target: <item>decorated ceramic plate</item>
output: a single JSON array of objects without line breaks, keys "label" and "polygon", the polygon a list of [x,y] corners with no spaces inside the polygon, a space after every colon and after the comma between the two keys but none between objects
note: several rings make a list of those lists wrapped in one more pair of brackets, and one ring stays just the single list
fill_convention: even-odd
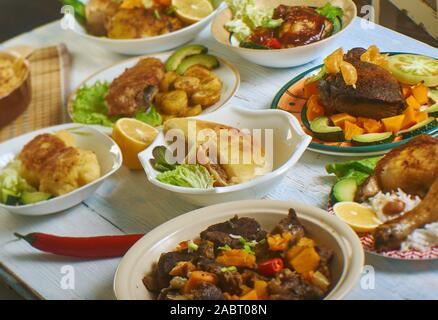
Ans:
[{"label": "decorated ceramic plate", "polygon": [[[299,121],[306,132],[313,137],[309,149],[316,152],[333,155],[344,156],[367,156],[383,154],[397,146],[402,144],[419,134],[426,133],[433,135],[438,134],[438,125],[435,118],[437,114],[433,113],[430,114],[425,111],[430,107],[437,105],[436,97],[431,96],[431,91],[433,94],[438,93],[435,85],[430,87],[421,88],[424,92],[427,88],[429,100],[427,103],[419,103],[417,111],[419,116],[417,122],[413,121],[411,125],[400,129],[392,134],[388,133],[389,139],[375,144],[357,144],[344,138],[329,142],[317,138],[311,128],[311,120],[309,119],[308,104],[309,99],[305,97],[305,84],[307,79],[318,74],[324,65],[319,65],[300,74],[284,85],[276,95],[271,105],[272,109],[281,109],[292,113]],[[404,97],[408,106],[416,102],[411,89],[419,86],[412,86],[402,85]],[[397,56],[402,57],[406,55],[413,57],[423,57],[430,60],[437,61],[438,60],[428,57],[411,54],[390,52],[389,56]],[[396,117],[384,119],[379,122],[383,129],[377,132],[387,131],[384,125],[384,120],[392,124],[391,120],[401,120]],[[423,126],[421,130],[414,130],[426,122],[430,122],[427,126]],[[365,119],[358,117],[351,117],[352,122]],[[413,134],[400,134],[411,130]],[[345,114],[336,114],[328,117],[341,116]],[[370,132],[362,129],[362,133],[368,133]],[[402,114],[397,117],[403,117],[406,115]],[[357,122],[354,124],[359,126]]]}]

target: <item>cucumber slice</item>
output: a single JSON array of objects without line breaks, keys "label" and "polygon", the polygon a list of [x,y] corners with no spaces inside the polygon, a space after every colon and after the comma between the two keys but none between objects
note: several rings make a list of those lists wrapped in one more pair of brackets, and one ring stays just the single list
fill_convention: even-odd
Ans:
[{"label": "cucumber slice", "polygon": [[19,199],[20,201],[19,195],[11,191],[6,189],[2,189],[1,192],[1,202],[6,205],[14,206],[19,204]]},{"label": "cucumber slice", "polygon": [[317,138],[324,141],[335,142],[345,141],[344,134],[341,127],[335,126],[330,126],[329,121],[329,117],[322,116],[314,119],[310,124],[310,128],[311,130]]},{"label": "cucumber slice", "polygon": [[420,134],[425,133],[431,129],[437,127],[438,123],[434,117],[429,117],[429,118],[417,124],[406,130],[401,131],[397,133],[402,136],[403,139],[411,138]]},{"label": "cucumber slice", "polygon": [[434,117],[437,118],[438,116],[438,103],[437,103],[433,105],[424,110],[426,112],[427,112],[430,117]]},{"label": "cucumber slice", "polygon": [[430,57],[420,55],[408,54],[399,54],[388,57],[388,63],[389,71],[393,74],[396,79],[403,83],[411,85],[415,85],[423,81],[426,86],[431,87],[438,86],[438,60]]},{"label": "cucumber slice", "polygon": [[353,179],[349,178],[347,179],[343,179],[339,181],[334,185],[333,190],[333,194],[334,198],[337,202],[350,201],[354,201],[355,197],[358,187],[356,181]]},{"label": "cucumber slice", "polygon": [[305,85],[306,85],[313,82],[318,81],[325,76],[326,72],[326,68],[325,65],[324,65],[317,74],[314,75],[310,77],[305,80]]},{"label": "cucumber slice", "polygon": [[219,62],[216,57],[212,55],[202,54],[197,54],[199,55],[194,55],[187,58],[182,61],[177,68],[176,71],[177,74],[181,75],[189,68],[194,65],[201,65],[209,69],[213,69],[218,67],[219,66]]},{"label": "cucumber slice", "polygon": [[167,60],[165,64],[166,71],[175,71],[184,59],[188,57],[193,55],[204,54],[208,52],[208,48],[202,45],[195,44],[191,45],[185,46],[175,51]]},{"label": "cucumber slice", "polygon": [[386,132],[382,133],[371,133],[353,136],[352,140],[352,144],[355,145],[359,146],[376,145],[382,144],[389,143],[393,142],[394,138],[395,138],[392,132]]},{"label": "cucumber slice", "polygon": [[341,17],[336,16],[332,21],[333,25],[333,28],[332,35],[338,32],[342,29],[342,22],[340,18]]},{"label": "cucumber slice", "polygon": [[21,197],[21,203],[25,205],[32,204],[48,200],[52,197],[52,195],[44,192],[23,192],[22,196]]}]

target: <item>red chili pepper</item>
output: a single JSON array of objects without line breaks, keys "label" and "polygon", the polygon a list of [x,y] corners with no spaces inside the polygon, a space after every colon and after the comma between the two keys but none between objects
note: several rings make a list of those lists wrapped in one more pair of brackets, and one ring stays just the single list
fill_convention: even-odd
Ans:
[{"label": "red chili pepper", "polygon": [[258,270],[262,275],[266,276],[270,276],[274,274],[283,269],[284,265],[283,260],[280,258],[275,258],[259,263],[258,266]]},{"label": "red chili pepper", "polygon": [[264,44],[267,47],[273,49],[281,49],[282,46],[280,41],[278,39],[274,38],[269,38],[271,39],[266,40]]},{"label": "red chili pepper", "polygon": [[119,257],[124,255],[132,245],[145,235],[141,234],[124,235],[89,237],[64,237],[41,233],[32,233],[25,235],[14,233],[14,235],[20,239],[24,239],[32,246],[42,251],[64,256],[87,258],[100,258]]}]

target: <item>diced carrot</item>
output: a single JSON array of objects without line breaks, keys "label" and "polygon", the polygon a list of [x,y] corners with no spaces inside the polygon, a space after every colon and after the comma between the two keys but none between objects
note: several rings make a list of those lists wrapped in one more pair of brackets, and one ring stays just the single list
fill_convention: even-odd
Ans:
[{"label": "diced carrot", "polygon": [[307,111],[306,115],[308,120],[311,121],[315,119],[316,117],[323,116],[325,113],[324,107],[322,105],[319,100],[319,96],[317,95],[311,95],[307,102]]},{"label": "diced carrot", "polygon": [[217,279],[216,275],[208,272],[200,271],[194,271],[192,272],[191,272],[190,276],[185,285],[183,289],[184,294],[185,293],[189,293],[190,292],[197,286],[201,283],[204,282],[215,284],[217,283]]},{"label": "diced carrot", "polygon": [[246,294],[242,296],[241,296],[240,300],[258,300],[258,298],[257,293],[255,289],[254,289],[250,291]]},{"label": "diced carrot", "polygon": [[429,116],[428,113],[423,111],[424,112],[418,112],[417,111],[416,116],[415,118],[417,123],[421,122],[427,119],[428,119]]},{"label": "diced carrot", "polygon": [[336,126],[340,126],[338,127],[344,128],[344,125],[346,121],[349,121],[351,123],[356,123],[358,119],[346,113],[339,113],[341,114],[336,114],[331,116],[330,118],[334,124]]},{"label": "diced carrot", "polygon": [[319,81],[312,81],[308,83],[305,83],[304,88],[304,94],[305,98],[309,99],[312,95],[319,95],[318,84]]},{"label": "diced carrot", "polygon": [[231,266],[251,268],[255,267],[256,259],[255,255],[249,253],[241,249],[231,249],[233,250],[223,251],[216,259],[217,262],[227,266]]},{"label": "diced carrot", "polygon": [[346,139],[347,140],[351,140],[353,136],[362,134],[366,131],[364,129],[349,121],[345,121],[344,126],[344,135]]},{"label": "diced carrot", "polygon": [[402,90],[402,91],[404,98],[408,98],[408,97],[413,94],[412,93],[411,86],[406,84],[401,84]]},{"label": "diced carrot", "polygon": [[256,280],[255,282],[254,280],[254,288],[257,294],[258,299],[263,300],[264,300],[268,299],[269,295],[268,294],[268,288],[267,290],[268,283],[265,281],[260,280]]},{"label": "diced carrot", "polygon": [[413,95],[409,96],[406,100],[406,104],[407,102],[408,106],[412,106],[415,110],[419,110],[421,106],[421,104],[417,101]]},{"label": "diced carrot", "polygon": [[365,120],[362,127],[364,128],[367,133],[376,133],[383,132],[383,125],[380,121],[373,119],[369,119]]},{"label": "diced carrot", "polygon": [[404,114],[396,116],[382,119],[383,124],[385,129],[385,131],[396,133],[401,130],[402,126],[405,116]]},{"label": "diced carrot", "polygon": [[428,96],[429,88],[422,83],[420,83],[412,88],[412,94],[420,105],[428,104],[429,98]]},{"label": "diced carrot", "polygon": [[312,271],[315,271],[318,266],[320,262],[320,257],[319,255],[313,247],[308,247],[302,251],[292,260],[291,264],[294,269],[299,273],[305,275]]},{"label": "diced carrot", "polygon": [[414,107],[410,105],[409,104],[404,113],[405,116],[402,125],[402,129],[406,129],[416,124],[417,123],[416,116],[417,112],[414,108]]}]

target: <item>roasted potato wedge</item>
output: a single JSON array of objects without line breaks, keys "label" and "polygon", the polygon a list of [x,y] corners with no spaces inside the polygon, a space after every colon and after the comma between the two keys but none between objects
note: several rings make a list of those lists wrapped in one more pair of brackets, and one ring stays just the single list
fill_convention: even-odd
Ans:
[{"label": "roasted potato wedge", "polygon": [[163,79],[162,80],[159,87],[161,92],[167,92],[171,89],[174,82],[178,77],[178,75],[173,71],[169,71],[171,72],[166,72]]},{"label": "roasted potato wedge", "polygon": [[178,76],[174,82],[174,88],[178,90],[182,90],[186,92],[189,96],[193,94],[196,90],[197,91],[200,86],[201,82],[199,78],[188,76]]},{"label": "roasted potato wedge", "polygon": [[204,108],[208,107],[214,104],[220,100],[221,91],[217,91],[205,90],[201,90],[196,92],[191,96],[191,101],[193,105],[199,104]]},{"label": "roasted potato wedge", "polygon": [[203,109],[201,105],[199,104],[188,108],[185,113],[184,116],[186,117],[190,117],[198,115],[201,113],[202,113]]},{"label": "roasted potato wedge", "polygon": [[216,76],[214,76],[202,82],[199,89],[202,91],[213,91],[220,92],[222,89],[222,81]]},{"label": "roasted potato wedge", "polygon": [[158,107],[161,112],[168,115],[183,115],[188,107],[188,97],[186,92],[182,90],[175,90],[163,94],[159,96],[158,103]]},{"label": "roasted potato wedge", "polygon": [[191,77],[195,77],[201,80],[202,81],[207,78],[210,78],[211,76],[211,71],[206,68],[202,66],[198,65],[194,65],[185,71],[183,75],[186,76]]}]

